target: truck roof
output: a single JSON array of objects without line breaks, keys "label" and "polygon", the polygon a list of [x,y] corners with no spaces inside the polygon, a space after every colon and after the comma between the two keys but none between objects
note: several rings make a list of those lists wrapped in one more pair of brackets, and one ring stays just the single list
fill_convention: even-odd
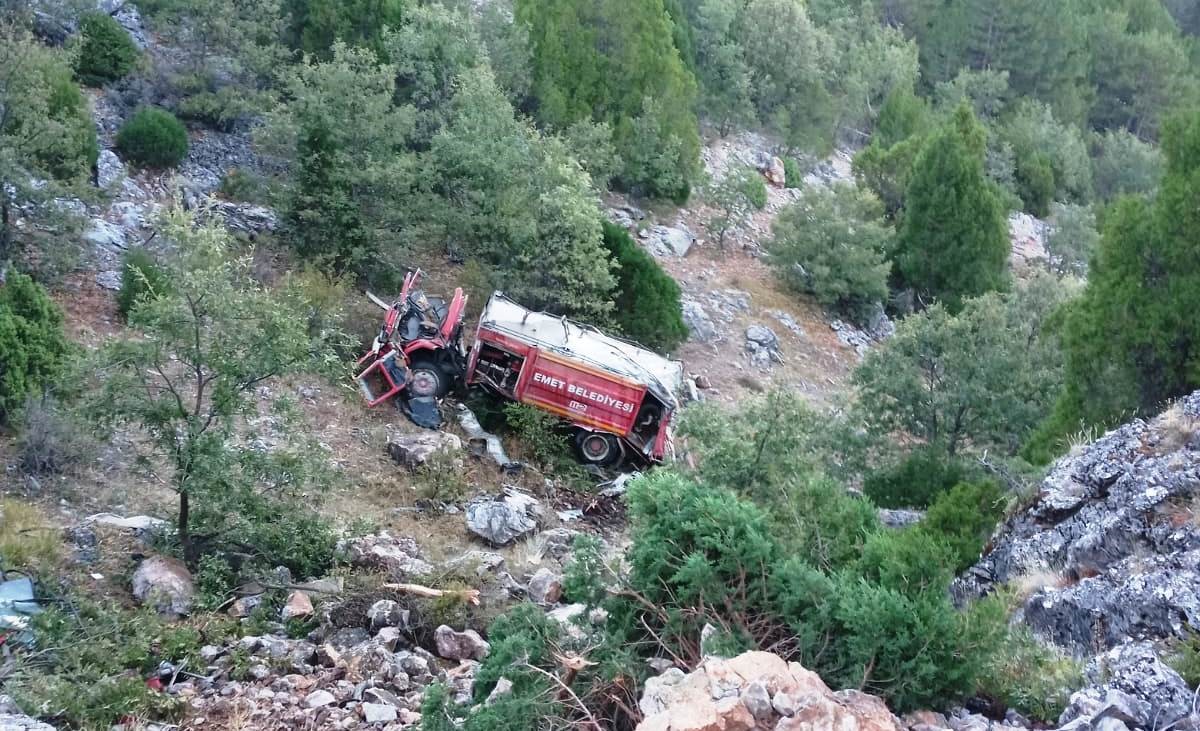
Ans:
[{"label": "truck roof", "polygon": [[557,353],[565,357],[580,360],[618,376],[644,384],[668,405],[675,407],[683,385],[683,367],[680,361],[668,359],[638,345],[606,334],[591,326],[580,324],[563,317],[529,310],[496,291],[487,303],[480,318],[481,327],[500,332],[534,344],[541,349]]}]

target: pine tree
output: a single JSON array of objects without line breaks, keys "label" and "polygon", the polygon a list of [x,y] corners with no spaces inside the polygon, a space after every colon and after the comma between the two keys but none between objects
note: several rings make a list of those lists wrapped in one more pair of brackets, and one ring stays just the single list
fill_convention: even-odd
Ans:
[{"label": "pine tree", "polygon": [[1200,194],[1200,113],[1170,120],[1163,132],[1167,168],[1160,191],[1153,202],[1138,198],[1124,198],[1106,216],[1100,248],[1092,264],[1086,291],[1070,312],[1063,327],[1068,369],[1066,389],[1042,435],[1053,449],[1053,441],[1077,430],[1081,426],[1106,425],[1131,413],[1146,413],[1158,409],[1164,402],[1200,387],[1200,263],[1200,212],[1194,204]]},{"label": "pine tree", "polygon": [[920,297],[940,299],[951,311],[957,311],[963,299],[1007,287],[1007,262],[1010,246],[1006,230],[1005,213],[993,185],[985,178],[983,162],[987,134],[964,103],[956,111],[949,123],[929,140],[916,160],[906,195],[906,212],[900,234],[896,266],[903,283],[915,290]]},{"label": "pine tree", "polygon": [[[686,199],[687,185],[697,175],[700,144],[695,114],[696,84],[673,41],[673,24],[661,0],[517,0],[515,7],[517,21],[529,24],[533,58],[533,89],[541,121],[562,129],[583,118],[609,123],[615,131],[618,150],[630,165],[620,179],[626,186],[651,195]],[[667,182],[645,177],[646,166],[627,153],[639,135],[652,126],[656,139],[677,150]],[[657,112],[640,127],[634,123],[643,117],[649,99]]]}]

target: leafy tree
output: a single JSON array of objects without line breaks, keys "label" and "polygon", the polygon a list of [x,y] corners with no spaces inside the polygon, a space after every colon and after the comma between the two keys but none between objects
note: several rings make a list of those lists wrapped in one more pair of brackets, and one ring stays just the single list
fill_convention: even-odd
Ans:
[{"label": "leafy tree", "polygon": [[918,530],[928,534],[947,545],[953,557],[952,571],[956,573],[966,570],[979,559],[985,545],[1003,514],[1004,496],[999,486],[994,481],[983,481],[958,483],[934,501],[919,525]]},{"label": "leafy tree", "polygon": [[515,20],[512,0],[497,0],[485,4],[479,11],[480,16],[477,25],[498,85],[504,90],[515,108],[524,108],[532,94],[532,53],[527,24]]},{"label": "leafy tree", "polygon": [[739,3],[729,0],[702,0],[691,4],[690,23],[694,30],[697,75],[701,90],[700,108],[723,137],[738,127],[748,127],[758,121],[753,100],[753,82],[751,69],[746,60],[743,47],[732,34],[739,10]]},{"label": "leafy tree", "polygon": [[839,63],[835,41],[829,33],[812,22],[801,0],[750,0],[740,14],[735,32],[751,71],[753,98],[758,118],[782,137],[787,147],[793,150],[821,153],[831,146],[838,121],[838,104],[825,83],[827,73]]},{"label": "leafy tree", "polygon": [[863,493],[876,505],[882,508],[895,509],[909,508],[924,509],[956,485],[963,481],[966,476],[966,467],[961,460],[948,456],[939,446],[923,446],[912,451],[897,464],[875,470],[866,475],[863,482]]},{"label": "leafy tree", "polygon": [[141,107],[121,126],[116,137],[116,145],[131,162],[144,167],[155,168],[168,168],[180,164],[188,152],[188,137],[186,127],[168,111],[152,107]]},{"label": "leafy tree", "polygon": [[1009,71],[963,69],[951,80],[938,83],[933,91],[937,108],[945,110],[953,110],[964,101],[968,102],[978,118],[989,123],[998,118],[1012,101],[1013,92],[1009,86]]},{"label": "leafy tree", "polygon": [[704,193],[704,200],[713,210],[713,215],[707,223],[708,228],[716,237],[718,247],[724,250],[726,237],[731,231],[741,228],[749,221],[755,210],[763,209],[767,202],[767,193],[762,175],[750,166],[741,165],[730,168],[721,178],[711,181]]},{"label": "leafy tree", "polygon": [[915,43],[905,38],[899,29],[879,24],[871,6],[864,5],[855,12],[848,12],[828,25],[837,47],[843,49],[829,86],[839,105],[838,131],[862,133],[871,129],[880,110],[895,90],[911,90],[919,79],[918,49]]},{"label": "leafy tree", "polygon": [[[82,193],[98,153],[94,126],[87,103],[72,79],[72,71],[67,58],[61,52],[41,45],[19,26],[0,20],[0,189],[6,192],[0,196],[0,273],[19,252],[17,244],[23,245],[40,233],[56,238],[62,234],[70,215],[60,207],[46,204],[57,198],[71,198]],[[20,211],[34,211],[38,225],[33,232],[21,232],[19,241],[16,220]]]},{"label": "leafy tree", "polygon": [[864,416],[875,433],[906,432],[953,455],[966,445],[1014,454],[1050,408],[1062,382],[1062,356],[1055,338],[1043,332],[1043,327],[1065,296],[1062,287],[1051,278],[1036,278],[1011,295],[990,294],[966,301],[957,316],[938,304],[899,323],[895,336],[870,352],[854,375]]},{"label": "leafy tree", "polygon": [[602,239],[600,212],[587,175],[559,139],[542,137],[529,123],[517,117],[487,68],[479,68],[461,78],[446,127],[433,139],[430,153],[437,197],[430,201],[431,217],[441,240],[462,248],[457,253],[479,259],[494,270],[497,285],[529,307],[573,315],[595,322],[604,322],[612,308],[611,298],[616,282]]},{"label": "leafy tree", "polygon": [[852,161],[852,168],[857,184],[873,192],[883,205],[886,217],[893,222],[898,220],[904,207],[915,161],[926,144],[926,134],[916,134],[887,148],[880,139],[873,139],[871,144],[857,154]]},{"label": "leafy tree", "polygon": [[1200,325],[1195,315],[1200,304],[1200,242],[1196,235],[1198,220],[1194,202],[1200,190],[1200,114],[1173,118],[1164,129],[1163,146],[1168,166],[1159,192],[1153,202],[1135,198],[1120,199],[1105,217],[1100,245],[1090,269],[1087,286],[1081,298],[1071,308],[1062,328],[1067,367],[1065,388],[1052,417],[1040,434],[1046,457],[1061,446],[1062,439],[1082,426],[1106,425],[1123,416],[1155,411],[1167,400],[1187,394],[1200,386]]},{"label": "leafy tree", "polygon": [[62,313],[43,288],[27,276],[13,272],[0,281],[0,424],[8,423],[29,396],[36,396],[44,389],[52,386],[67,364],[69,348],[62,329]]},{"label": "leafy tree", "polygon": [[1053,227],[1045,238],[1045,245],[1048,253],[1047,266],[1060,279],[1068,274],[1073,274],[1081,277],[1086,274],[1088,263],[1099,243],[1100,237],[1096,227],[1096,217],[1090,207],[1067,204],[1055,204],[1052,209]]},{"label": "leafy tree", "polygon": [[[1028,179],[1035,165],[1040,165],[1048,174],[1050,196],[1039,205],[1027,208],[1032,212],[1045,217],[1051,199],[1085,202],[1092,196],[1091,168],[1086,145],[1077,129],[1058,123],[1048,106],[1026,100],[1017,105],[999,128],[999,137],[1012,146],[1016,160],[1016,174],[1019,181]],[[1029,198],[1024,198],[1027,206],[1032,202]]]},{"label": "leafy tree", "polygon": [[[627,165],[620,182],[638,193],[685,200],[688,186],[698,172],[699,137],[693,109],[697,86],[674,45],[671,20],[661,0],[516,0],[516,20],[528,25],[533,54],[533,87],[539,119],[554,127],[564,128],[583,118],[611,124],[619,152]],[[670,152],[651,157],[649,152],[656,147]]]},{"label": "leafy tree", "polygon": [[141,54],[125,29],[108,14],[98,11],[85,14],[80,20],[80,31],[82,40],[75,63],[75,70],[81,80],[92,86],[99,86],[109,81],[115,81],[129,74],[134,68]]},{"label": "leafy tree", "polygon": [[398,76],[396,98],[399,103],[414,106],[417,115],[414,142],[418,145],[428,145],[434,134],[444,126],[459,76],[486,62],[486,50],[478,31],[465,11],[448,9],[439,3],[412,8],[407,14],[405,23],[384,37],[386,56],[396,68]]},{"label": "leafy tree", "polygon": [[617,176],[624,165],[613,143],[611,128],[605,123],[596,123],[589,120],[581,120],[569,126],[561,136],[570,153],[591,177],[593,188],[599,192],[607,191],[611,180]]},{"label": "leafy tree", "polygon": [[379,54],[383,52],[382,39],[386,29],[400,27],[410,3],[403,0],[284,0],[283,11],[289,22],[285,29],[285,38],[291,48],[324,60],[332,60],[335,45],[339,42],[349,46],[364,46]]},{"label": "leafy tree", "polygon": [[916,95],[911,87],[898,86],[888,95],[880,111],[875,131],[872,137],[872,144],[878,143],[882,147],[889,148],[924,131],[930,121],[931,113],[927,102]]},{"label": "leafy tree", "polygon": [[937,298],[953,311],[960,307],[963,299],[1007,286],[1007,261],[1010,247],[1005,216],[996,192],[984,175],[983,162],[986,134],[968,107],[960,105],[953,118],[928,141],[915,162],[906,194],[905,215],[898,241],[895,269],[903,282],[917,291],[919,296]]},{"label": "leafy tree", "polygon": [[394,66],[379,63],[372,52],[338,43],[334,47],[332,60],[325,62],[310,60],[288,70],[283,81],[285,93],[282,102],[271,112],[260,140],[267,150],[292,163],[293,177],[284,181],[285,216],[291,230],[291,241],[304,260],[325,262],[337,273],[350,271],[361,275],[385,278],[400,268],[395,255],[408,245],[410,213],[405,204],[415,185],[414,159],[406,147],[413,128],[413,110],[392,104],[397,75]]},{"label": "leafy tree", "polygon": [[1164,163],[1161,151],[1154,145],[1144,142],[1124,129],[1110,131],[1094,136],[1092,143],[1092,170],[1097,199],[1107,202],[1125,194],[1140,195],[1151,194],[1156,190],[1163,173]]},{"label": "leafy tree", "polygon": [[638,342],[662,352],[670,352],[687,338],[688,330],[682,319],[679,285],[648,253],[634,242],[625,229],[606,221],[603,224],[604,243],[611,257],[618,264],[614,319],[623,333]]},{"label": "leafy tree", "polygon": [[172,212],[163,223],[162,233],[177,245],[178,256],[166,265],[171,287],[162,297],[142,299],[131,313],[130,324],[149,336],[124,338],[106,344],[96,356],[101,381],[92,394],[90,406],[102,425],[135,425],[146,435],[145,452],[162,460],[168,471],[164,477],[179,496],[177,527],[179,541],[190,564],[199,557],[191,523],[192,498],[200,504],[228,499],[233,490],[263,481],[277,494],[290,495],[308,488],[311,471],[303,468],[312,449],[290,425],[277,432],[281,447],[266,453],[235,447],[249,416],[256,414],[258,386],[268,379],[310,369],[331,368],[337,360],[322,334],[314,341],[296,310],[304,305],[287,292],[273,293],[251,278],[249,257],[233,257],[230,236],[219,222],[201,224],[182,212]]},{"label": "leafy tree", "polygon": [[1089,117],[1090,124],[1097,129],[1123,128],[1143,139],[1157,138],[1162,121],[1173,108],[1196,102],[1198,93],[1196,78],[1188,71],[1191,67],[1184,44],[1167,18],[1166,28],[1141,25],[1137,13],[1137,0],[1115,3],[1116,7],[1100,10],[1093,15],[1090,25],[1092,54],[1091,81],[1096,88],[1096,100]]},{"label": "leafy tree", "polygon": [[772,239],[768,247],[772,263],[780,277],[794,290],[811,294],[824,305],[847,313],[856,318],[862,317],[870,306],[886,300],[891,266],[887,259],[893,243],[893,232],[883,219],[883,207],[872,193],[848,185],[839,184],[831,187],[815,186],[804,189],[799,199],[780,214],[773,225]]}]

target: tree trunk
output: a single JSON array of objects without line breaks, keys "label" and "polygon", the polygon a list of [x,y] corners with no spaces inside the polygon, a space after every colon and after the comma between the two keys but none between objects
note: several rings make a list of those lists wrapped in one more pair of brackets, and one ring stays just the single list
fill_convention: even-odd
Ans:
[{"label": "tree trunk", "polygon": [[190,567],[194,567],[196,558],[189,531],[189,493],[184,489],[180,494],[178,521],[178,538],[182,549],[185,563]]}]

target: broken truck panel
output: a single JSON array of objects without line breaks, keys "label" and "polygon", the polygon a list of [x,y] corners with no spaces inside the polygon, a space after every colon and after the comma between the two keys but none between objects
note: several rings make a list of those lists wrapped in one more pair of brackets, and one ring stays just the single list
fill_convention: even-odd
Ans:
[{"label": "broken truck panel", "polygon": [[501,395],[557,415],[579,427],[576,443],[585,461],[611,466],[629,451],[651,461],[661,461],[670,448],[670,422],[679,405],[677,395],[683,384],[682,364],[663,357],[641,347],[561,317],[530,311],[499,293],[493,294],[481,316],[477,336],[468,363],[465,383],[483,386]]}]

